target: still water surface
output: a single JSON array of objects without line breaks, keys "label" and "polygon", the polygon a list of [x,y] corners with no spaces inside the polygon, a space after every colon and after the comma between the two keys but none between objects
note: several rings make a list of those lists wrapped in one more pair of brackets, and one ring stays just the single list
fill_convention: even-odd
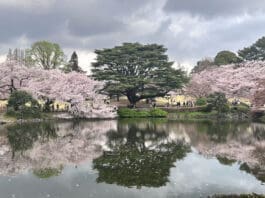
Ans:
[{"label": "still water surface", "polygon": [[223,123],[201,122],[181,122],[162,120],[109,120],[107,121],[79,122],[39,123],[5,126],[0,126],[0,198],[81,198],[96,197],[100,198],[137,197],[153,198],[158,197],[206,197],[214,194],[253,193],[265,194],[265,158],[264,154],[265,148],[265,125],[253,123]]}]

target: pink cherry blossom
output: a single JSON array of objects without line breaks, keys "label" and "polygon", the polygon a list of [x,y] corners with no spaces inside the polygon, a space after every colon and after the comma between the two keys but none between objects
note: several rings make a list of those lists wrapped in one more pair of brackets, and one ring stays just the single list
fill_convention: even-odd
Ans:
[{"label": "pink cherry blossom", "polygon": [[71,104],[70,112],[79,117],[92,118],[100,117],[109,118],[116,117],[115,107],[105,104],[106,96],[100,94],[99,91],[103,86],[102,82],[96,81],[82,73],[72,72],[66,74],[59,70],[45,70],[38,68],[29,68],[12,61],[13,62],[8,61],[0,65],[0,98],[7,98],[10,93],[10,88],[13,87],[18,90],[24,90],[30,92],[34,97],[39,99],[44,98],[68,102]]},{"label": "pink cherry blossom", "polygon": [[265,62],[261,61],[250,61],[248,62],[244,62],[239,64],[235,64],[225,65],[218,67],[213,66],[211,69],[207,69],[200,72],[192,74],[190,83],[187,86],[185,90],[187,94],[197,97],[203,96],[207,95],[216,91],[225,93],[229,97],[241,97],[249,99],[254,103],[254,96],[257,90],[260,89],[258,85],[265,80]]}]

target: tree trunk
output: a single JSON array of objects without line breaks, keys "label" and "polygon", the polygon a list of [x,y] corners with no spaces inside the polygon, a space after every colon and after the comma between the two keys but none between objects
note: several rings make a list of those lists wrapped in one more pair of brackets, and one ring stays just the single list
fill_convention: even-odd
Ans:
[{"label": "tree trunk", "polygon": [[11,95],[16,89],[14,85],[14,81],[15,80],[11,79],[10,91]]},{"label": "tree trunk", "polygon": [[130,107],[133,108],[137,107],[136,106],[136,102],[138,101],[136,96],[135,92],[131,91],[127,93],[127,97],[130,103]]}]

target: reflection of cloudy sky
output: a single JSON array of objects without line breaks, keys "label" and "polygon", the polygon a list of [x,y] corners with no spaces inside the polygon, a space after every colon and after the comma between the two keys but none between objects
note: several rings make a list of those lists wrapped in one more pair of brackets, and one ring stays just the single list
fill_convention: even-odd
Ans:
[{"label": "reflection of cloudy sky", "polygon": [[1,28],[0,33],[0,54],[5,54],[10,47],[13,48],[18,47],[22,48],[27,47],[33,42],[37,40],[49,40],[60,43],[69,57],[73,50],[77,50],[80,55],[80,61],[83,66],[88,66],[94,56],[92,52],[96,48],[112,47],[123,42],[130,42],[157,43],[164,44],[169,50],[168,52],[172,60],[187,66],[192,66],[200,58],[208,56],[214,56],[219,50],[226,49],[235,51],[254,42],[258,38],[265,35],[265,28],[264,24],[265,20],[265,4],[263,0],[227,0],[219,1],[205,0],[201,1],[195,0],[136,0],[132,1],[126,0],[78,0],[74,1],[66,0],[0,0],[0,24]]},{"label": "reflection of cloudy sky", "polygon": [[[54,177],[48,180],[41,180],[30,174],[19,175],[8,180],[8,177],[0,177],[0,188],[1,196],[6,197],[12,197],[12,195],[20,195],[27,198],[46,197],[62,197],[60,198],[86,197],[117,198],[115,197],[138,198],[164,198],[183,197],[187,198],[192,197],[207,197],[206,195],[218,193],[246,193],[248,192],[265,193],[265,189],[254,177],[239,170],[238,165],[229,166],[221,165],[216,159],[206,159],[197,154],[191,153],[183,160],[175,162],[176,168],[171,169],[169,178],[170,182],[166,186],[158,188],[150,188],[144,187],[140,189],[123,187],[115,184],[96,183],[97,175],[97,171],[92,169],[92,163],[88,162],[80,165],[76,168],[73,166],[66,166],[62,174],[58,177]],[[32,187],[28,191],[28,186]]]},{"label": "reflection of cloudy sky", "polygon": [[202,194],[202,197],[208,197],[205,195],[214,194],[227,194],[248,193],[257,192],[262,194],[265,193],[265,190],[261,183],[255,179],[255,177],[251,175],[239,170],[239,165],[235,163],[234,165],[230,166],[223,165],[219,163],[216,159],[208,159],[198,154],[194,153],[190,153],[185,159],[176,163],[176,168],[172,168],[170,179],[171,183],[169,185],[169,194],[173,194],[177,192],[182,194],[182,193],[187,195],[183,197],[193,197],[197,194],[198,195]]}]

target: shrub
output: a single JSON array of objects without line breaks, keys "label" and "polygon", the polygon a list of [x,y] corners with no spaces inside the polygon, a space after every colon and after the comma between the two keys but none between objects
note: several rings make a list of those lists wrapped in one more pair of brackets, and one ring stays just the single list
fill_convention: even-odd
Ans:
[{"label": "shrub", "polygon": [[18,111],[20,106],[25,106],[27,102],[28,103],[31,103],[31,107],[32,106],[38,105],[38,102],[34,99],[33,98],[30,94],[24,91],[14,91],[10,96],[8,100],[8,105],[6,106],[14,108],[15,111]]},{"label": "shrub", "polygon": [[230,110],[230,108],[228,104],[224,104],[220,109],[220,112],[223,113],[228,113]]},{"label": "shrub", "polygon": [[150,110],[150,113],[151,117],[167,117],[168,113],[166,111],[159,109],[154,109]]},{"label": "shrub", "polygon": [[249,106],[248,106],[244,104],[239,104],[241,105],[234,106],[230,109],[234,112],[249,113],[250,109]]},{"label": "shrub", "polygon": [[199,98],[197,99],[195,104],[198,106],[203,106],[207,104],[207,102],[206,98]]},{"label": "shrub", "polygon": [[40,118],[41,116],[41,111],[40,106],[36,100],[28,93],[24,91],[16,91],[12,93],[8,101],[8,103],[7,107],[8,107],[6,115],[11,116],[19,119],[26,118]]},{"label": "shrub", "polygon": [[213,105],[212,104],[208,104],[204,107],[203,107],[201,111],[204,112],[211,112],[213,109]]},{"label": "shrub", "polygon": [[41,112],[39,108],[33,107],[29,107],[25,106],[20,109],[21,110],[16,111],[12,108],[8,108],[6,115],[9,116],[14,117],[18,119],[29,118],[40,118],[41,116]]},{"label": "shrub", "polygon": [[228,102],[224,93],[218,92],[214,92],[216,93],[210,94],[207,98],[207,102],[212,105],[212,106],[216,111],[217,109],[218,114],[223,113],[229,112],[230,108],[229,107]]}]

